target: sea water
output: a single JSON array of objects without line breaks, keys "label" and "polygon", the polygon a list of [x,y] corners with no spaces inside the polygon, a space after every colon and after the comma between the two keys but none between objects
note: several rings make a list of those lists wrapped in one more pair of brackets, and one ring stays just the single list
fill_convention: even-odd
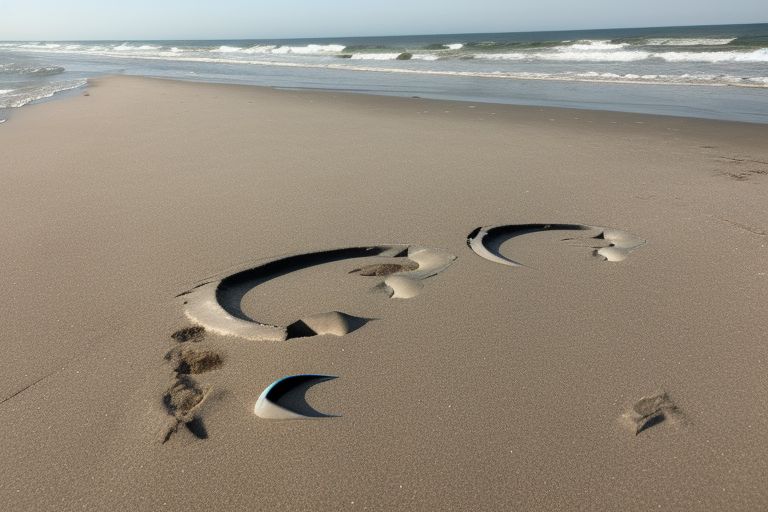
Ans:
[{"label": "sea water", "polygon": [[58,41],[0,42],[0,109],[14,108],[68,90],[84,86],[88,78],[114,74],[137,75],[214,82],[249,84],[287,88],[342,90],[354,92],[502,103],[586,108],[768,123],[768,24],[597,30],[582,31],[275,40],[170,41]]}]

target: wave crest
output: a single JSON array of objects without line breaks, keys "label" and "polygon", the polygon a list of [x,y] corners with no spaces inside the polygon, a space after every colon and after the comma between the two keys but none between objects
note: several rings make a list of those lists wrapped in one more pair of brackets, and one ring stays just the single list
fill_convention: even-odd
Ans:
[{"label": "wave crest", "polygon": [[40,86],[33,86],[21,88],[7,92],[0,97],[0,108],[14,108],[21,107],[34,101],[50,97],[60,92],[74,89],[85,86],[88,81],[84,79],[73,80],[57,82]]},{"label": "wave crest", "polygon": [[65,68],[58,66],[35,66],[23,65],[12,63],[0,64],[0,74],[11,74],[31,76],[48,76],[60,74],[65,72]]}]

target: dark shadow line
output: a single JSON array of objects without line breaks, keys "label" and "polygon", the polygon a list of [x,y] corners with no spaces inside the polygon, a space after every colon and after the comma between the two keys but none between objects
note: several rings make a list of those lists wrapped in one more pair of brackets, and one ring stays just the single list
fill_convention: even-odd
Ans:
[{"label": "dark shadow line", "polygon": [[307,391],[316,384],[336,379],[338,377],[323,375],[297,375],[282,379],[272,388],[265,398],[271,402],[290,411],[304,416],[317,418],[336,417],[335,415],[323,413],[315,409],[307,403],[306,398]]},{"label": "dark shadow line", "polygon": [[665,421],[665,416],[662,412],[649,418],[640,426],[636,432],[636,435],[638,435],[642,432],[655,426]]},{"label": "dark shadow line", "polygon": [[[280,259],[249,269],[236,273],[222,279],[216,290],[216,300],[227,313],[242,320],[254,321],[242,311],[242,301],[245,295],[256,286],[292,272],[328,263],[349,259],[376,256],[397,246],[374,246],[372,247],[346,248],[291,256]],[[407,254],[408,247],[404,247],[402,251],[393,257],[401,257],[403,253]]]},{"label": "dark shadow line", "polygon": [[23,388],[9,396],[0,401],[0,405],[4,404],[5,402],[9,401],[37,384],[61,370],[57,370],[46,375],[42,377]]},{"label": "dark shadow line", "polygon": [[[502,255],[500,249],[503,244],[509,240],[516,237],[527,234],[546,231],[587,231],[595,228],[594,227],[582,224],[511,224],[492,227],[485,230],[485,236],[481,243],[487,250],[496,256],[504,259],[519,265],[521,264]],[[477,237],[484,228],[479,227],[470,232],[467,238],[467,244],[471,249],[471,244]]]}]

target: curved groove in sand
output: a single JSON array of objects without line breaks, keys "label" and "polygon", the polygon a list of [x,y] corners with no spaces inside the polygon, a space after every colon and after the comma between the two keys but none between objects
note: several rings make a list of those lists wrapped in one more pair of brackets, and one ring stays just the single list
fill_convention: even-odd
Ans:
[{"label": "curved groove in sand", "polygon": [[545,231],[599,231],[597,235],[590,237],[591,240],[604,240],[607,245],[601,246],[592,246],[595,255],[601,257],[606,261],[617,262],[626,259],[630,252],[646,243],[646,241],[626,232],[615,229],[582,224],[511,224],[482,227],[478,227],[467,236],[467,244],[475,253],[487,260],[507,266],[517,267],[525,265],[502,255],[500,251],[501,245],[509,239],[526,234]]},{"label": "curved groove in sand", "polygon": [[383,282],[390,290],[390,296],[396,298],[409,298],[416,295],[421,281],[444,270],[455,260],[455,256],[440,250],[402,244],[345,248],[294,255],[277,259],[258,266],[246,269],[217,280],[205,283],[179,295],[185,301],[185,314],[193,322],[219,334],[235,336],[256,341],[282,341],[295,337],[325,334],[344,335],[363,325],[367,320],[336,312],[323,313],[304,318],[288,326],[271,325],[262,323],[246,315],[241,308],[242,300],[249,291],[263,283],[296,271],[343,260],[377,256],[382,257],[406,257],[419,265],[415,270],[397,273],[398,279],[387,277]]},{"label": "curved groove in sand", "polygon": [[337,378],[329,375],[303,374],[281,378],[275,381],[266,388],[258,398],[254,407],[254,414],[262,419],[279,420],[306,419],[336,417],[335,415],[326,414],[318,412],[307,403],[305,397],[307,390],[316,384]]}]

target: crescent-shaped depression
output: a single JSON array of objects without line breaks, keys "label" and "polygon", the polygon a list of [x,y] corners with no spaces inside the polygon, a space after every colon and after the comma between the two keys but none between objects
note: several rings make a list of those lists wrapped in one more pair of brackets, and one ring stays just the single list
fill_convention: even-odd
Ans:
[{"label": "crescent-shaped depression", "polygon": [[279,420],[305,419],[331,417],[335,416],[318,412],[305,401],[305,393],[311,387],[322,382],[335,379],[335,376],[311,374],[303,374],[285,377],[277,380],[265,388],[257,400],[254,409],[254,414],[263,419]]},{"label": "crescent-shaped depression", "polygon": [[184,300],[186,316],[193,322],[219,334],[235,336],[256,341],[282,341],[295,337],[323,334],[343,335],[363,325],[367,320],[336,312],[322,313],[299,320],[289,326],[283,326],[264,324],[243,313],[241,303],[246,294],[256,286],[292,272],[324,264],[350,259],[369,257],[406,257],[418,265],[415,269],[398,273],[383,280],[385,284],[390,289],[392,298],[409,298],[417,294],[421,286],[420,281],[443,271],[457,258],[453,255],[440,250],[402,244],[344,248],[294,255],[281,258],[231,274],[221,279],[205,283],[179,295]]},{"label": "crescent-shaped depression", "polygon": [[599,231],[597,235],[591,238],[595,240],[605,240],[606,246],[593,247],[595,255],[603,258],[607,261],[615,262],[624,260],[632,250],[645,244],[645,240],[620,230],[583,224],[509,224],[475,228],[467,237],[467,244],[473,252],[487,260],[507,266],[518,267],[524,265],[501,254],[500,249],[501,245],[512,238],[526,234],[545,231]]}]

